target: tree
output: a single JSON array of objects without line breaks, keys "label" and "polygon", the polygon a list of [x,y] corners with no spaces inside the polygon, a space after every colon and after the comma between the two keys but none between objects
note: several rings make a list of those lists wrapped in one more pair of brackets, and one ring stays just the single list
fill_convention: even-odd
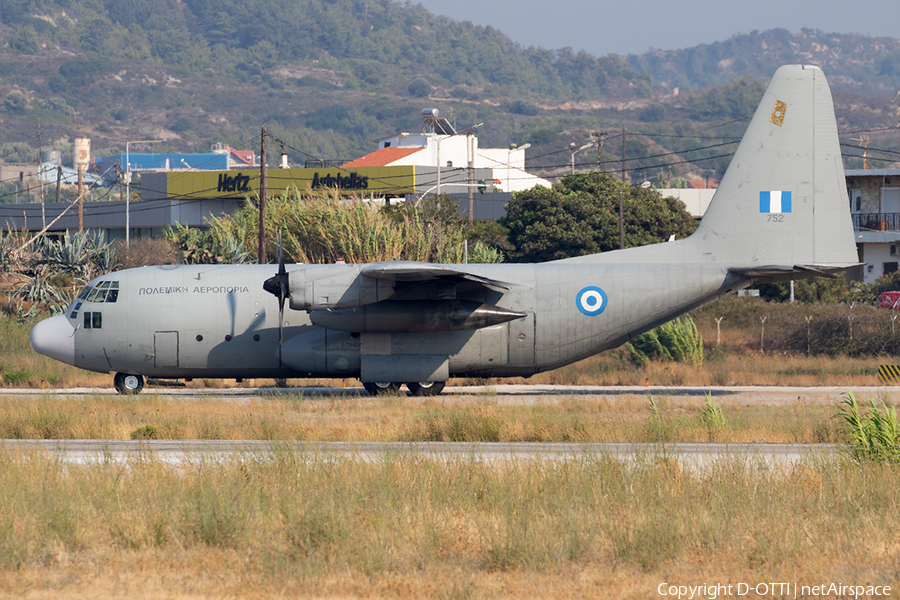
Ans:
[{"label": "tree", "polygon": [[619,189],[623,191],[625,242],[626,248],[665,241],[672,235],[682,239],[696,230],[696,223],[681,202],[671,198],[664,198],[654,190],[630,187],[608,173],[587,173],[567,176],[550,189],[539,187],[515,194],[507,207],[507,215],[501,222],[509,231],[509,240],[513,247],[510,253],[511,260],[522,262],[540,262],[619,249],[618,207],[619,203]]},{"label": "tree", "polygon": [[13,89],[7,96],[2,105],[7,112],[11,114],[23,114],[27,112],[30,106],[28,98],[23,92]]},{"label": "tree", "polygon": [[432,92],[432,88],[428,81],[423,78],[416,78],[408,85],[408,91],[411,96],[418,97],[426,97],[430,96]]}]

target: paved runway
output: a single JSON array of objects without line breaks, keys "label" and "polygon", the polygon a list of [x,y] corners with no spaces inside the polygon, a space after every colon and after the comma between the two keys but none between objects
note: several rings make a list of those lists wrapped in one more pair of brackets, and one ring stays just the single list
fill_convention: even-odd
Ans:
[{"label": "paved runway", "polygon": [[[458,386],[447,387],[436,399],[450,402],[472,399],[493,399],[499,404],[525,404],[587,398],[612,401],[630,397],[645,397],[649,394],[680,399],[703,401],[708,392],[718,401],[742,405],[761,404],[781,405],[803,403],[833,403],[841,400],[848,387],[700,386],[599,386],[527,385]],[[146,387],[138,398],[153,395],[174,399],[262,399],[275,396],[298,395],[313,398],[369,398],[368,394],[360,387],[221,388],[192,388]],[[0,389],[0,395],[71,398],[101,395],[117,395],[113,388],[75,388],[71,389]],[[900,386],[861,386],[851,388],[859,400],[866,401],[870,397],[880,400],[900,402]]]},{"label": "paved runway", "polygon": [[679,443],[661,444],[639,443],[562,443],[362,442],[278,442],[256,441],[180,440],[0,440],[0,448],[7,450],[37,451],[51,453],[64,461],[77,463],[124,462],[146,458],[174,464],[188,463],[203,460],[220,460],[243,456],[262,458],[284,452],[302,453],[311,459],[348,459],[372,462],[410,456],[448,460],[473,460],[491,462],[530,460],[582,460],[606,456],[630,462],[665,458],[691,465],[705,465],[724,459],[760,461],[770,464],[787,464],[839,456],[843,446],[832,444],[770,444]]},{"label": "paved runway", "polygon": [[[818,387],[730,386],[581,386],[540,384],[528,385],[455,386],[445,388],[443,394],[437,397],[412,399],[420,401],[435,400],[447,403],[481,401],[491,401],[499,405],[544,404],[570,400],[592,400],[614,402],[631,398],[644,399],[649,394],[691,404],[705,402],[706,394],[710,394],[721,405],[751,406],[758,405],[835,404],[843,399],[848,389],[852,389],[858,400],[866,403],[870,397],[880,401],[900,403],[900,386]],[[205,388],[146,387],[137,399],[151,396],[160,397],[176,401],[182,399],[232,401],[237,402],[287,396],[302,396],[306,398],[345,399],[349,401],[371,398],[362,387],[300,387],[278,388],[273,387]],[[0,396],[14,396],[42,398],[83,398],[93,396],[116,396],[115,390],[110,388],[34,389],[0,389]]]}]

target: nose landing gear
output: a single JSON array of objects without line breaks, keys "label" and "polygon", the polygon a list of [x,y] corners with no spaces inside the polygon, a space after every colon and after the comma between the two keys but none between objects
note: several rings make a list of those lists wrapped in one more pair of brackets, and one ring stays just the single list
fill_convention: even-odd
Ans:
[{"label": "nose landing gear", "polygon": [[124,395],[135,395],[140,393],[144,385],[144,379],[142,375],[138,375],[118,372],[114,377],[114,386],[118,393]]}]

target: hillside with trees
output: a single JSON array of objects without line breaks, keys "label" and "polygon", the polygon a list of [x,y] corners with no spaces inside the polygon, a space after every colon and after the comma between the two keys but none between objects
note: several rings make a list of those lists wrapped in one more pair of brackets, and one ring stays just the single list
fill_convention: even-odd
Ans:
[{"label": "hillside with trees", "polygon": [[736,35],[724,41],[678,50],[652,50],[646,54],[629,56],[629,62],[637,70],[652,77],[656,84],[669,89],[696,90],[727,83],[738,77],[752,77],[766,81],[779,66],[786,64],[811,64],[821,67],[829,77],[830,85],[837,90],[873,96],[894,96],[900,86],[900,40],[882,37],[876,38],[855,34],[826,33],[820,30],[804,29],[796,35],[782,28],[773,30]]},{"label": "hillside with trees", "polygon": [[[161,139],[153,151],[207,151],[213,142],[256,150],[262,124],[281,141],[294,166],[308,159],[348,160],[374,150],[373,140],[400,131],[419,131],[421,108],[436,107],[461,129],[482,121],[478,134],[483,148],[529,143],[527,169],[556,180],[571,170],[569,144],[584,145],[596,131],[609,133],[601,158],[595,151],[578,154],[576,167],[582,171],[598,164],[634,180],[672,181],[720,176],[775,66],[795,61],[823,65],[834,89],[840,129],[848,132],[873,131],[868,158],[877,166],[891,166],[900,156],[892,91],[898,86],[898,40],[806,31],[794,35],[782,30],[757,32],[690,49],[651,52],[638,56],[595,56],[565,48],[551,50],[517,45],[498,30],[431,14],[421,6],[384,0],[245,0],[160,0],[0,0],[0,160],[35,163],[39,146],[64,150],[64,161],[75,137],[91,137],[95,155],[124,151],[126,140]],[[627,162],[622,166],[622,127],[627,129],[624,147]],[[861,150],[848,146],[848,156],[861,156]],[[861,159],[850,158],[847,166],[861,166]]]}]

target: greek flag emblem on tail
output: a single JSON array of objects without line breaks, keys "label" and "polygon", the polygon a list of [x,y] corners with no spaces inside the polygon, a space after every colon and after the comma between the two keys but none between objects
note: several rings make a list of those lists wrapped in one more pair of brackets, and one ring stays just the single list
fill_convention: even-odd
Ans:
[{"label": "greek flag emblem on tail", "polygon": [[790,191],[761,191],[759,198],[759,206],[760,213],[792,213],[792,196]]}]

